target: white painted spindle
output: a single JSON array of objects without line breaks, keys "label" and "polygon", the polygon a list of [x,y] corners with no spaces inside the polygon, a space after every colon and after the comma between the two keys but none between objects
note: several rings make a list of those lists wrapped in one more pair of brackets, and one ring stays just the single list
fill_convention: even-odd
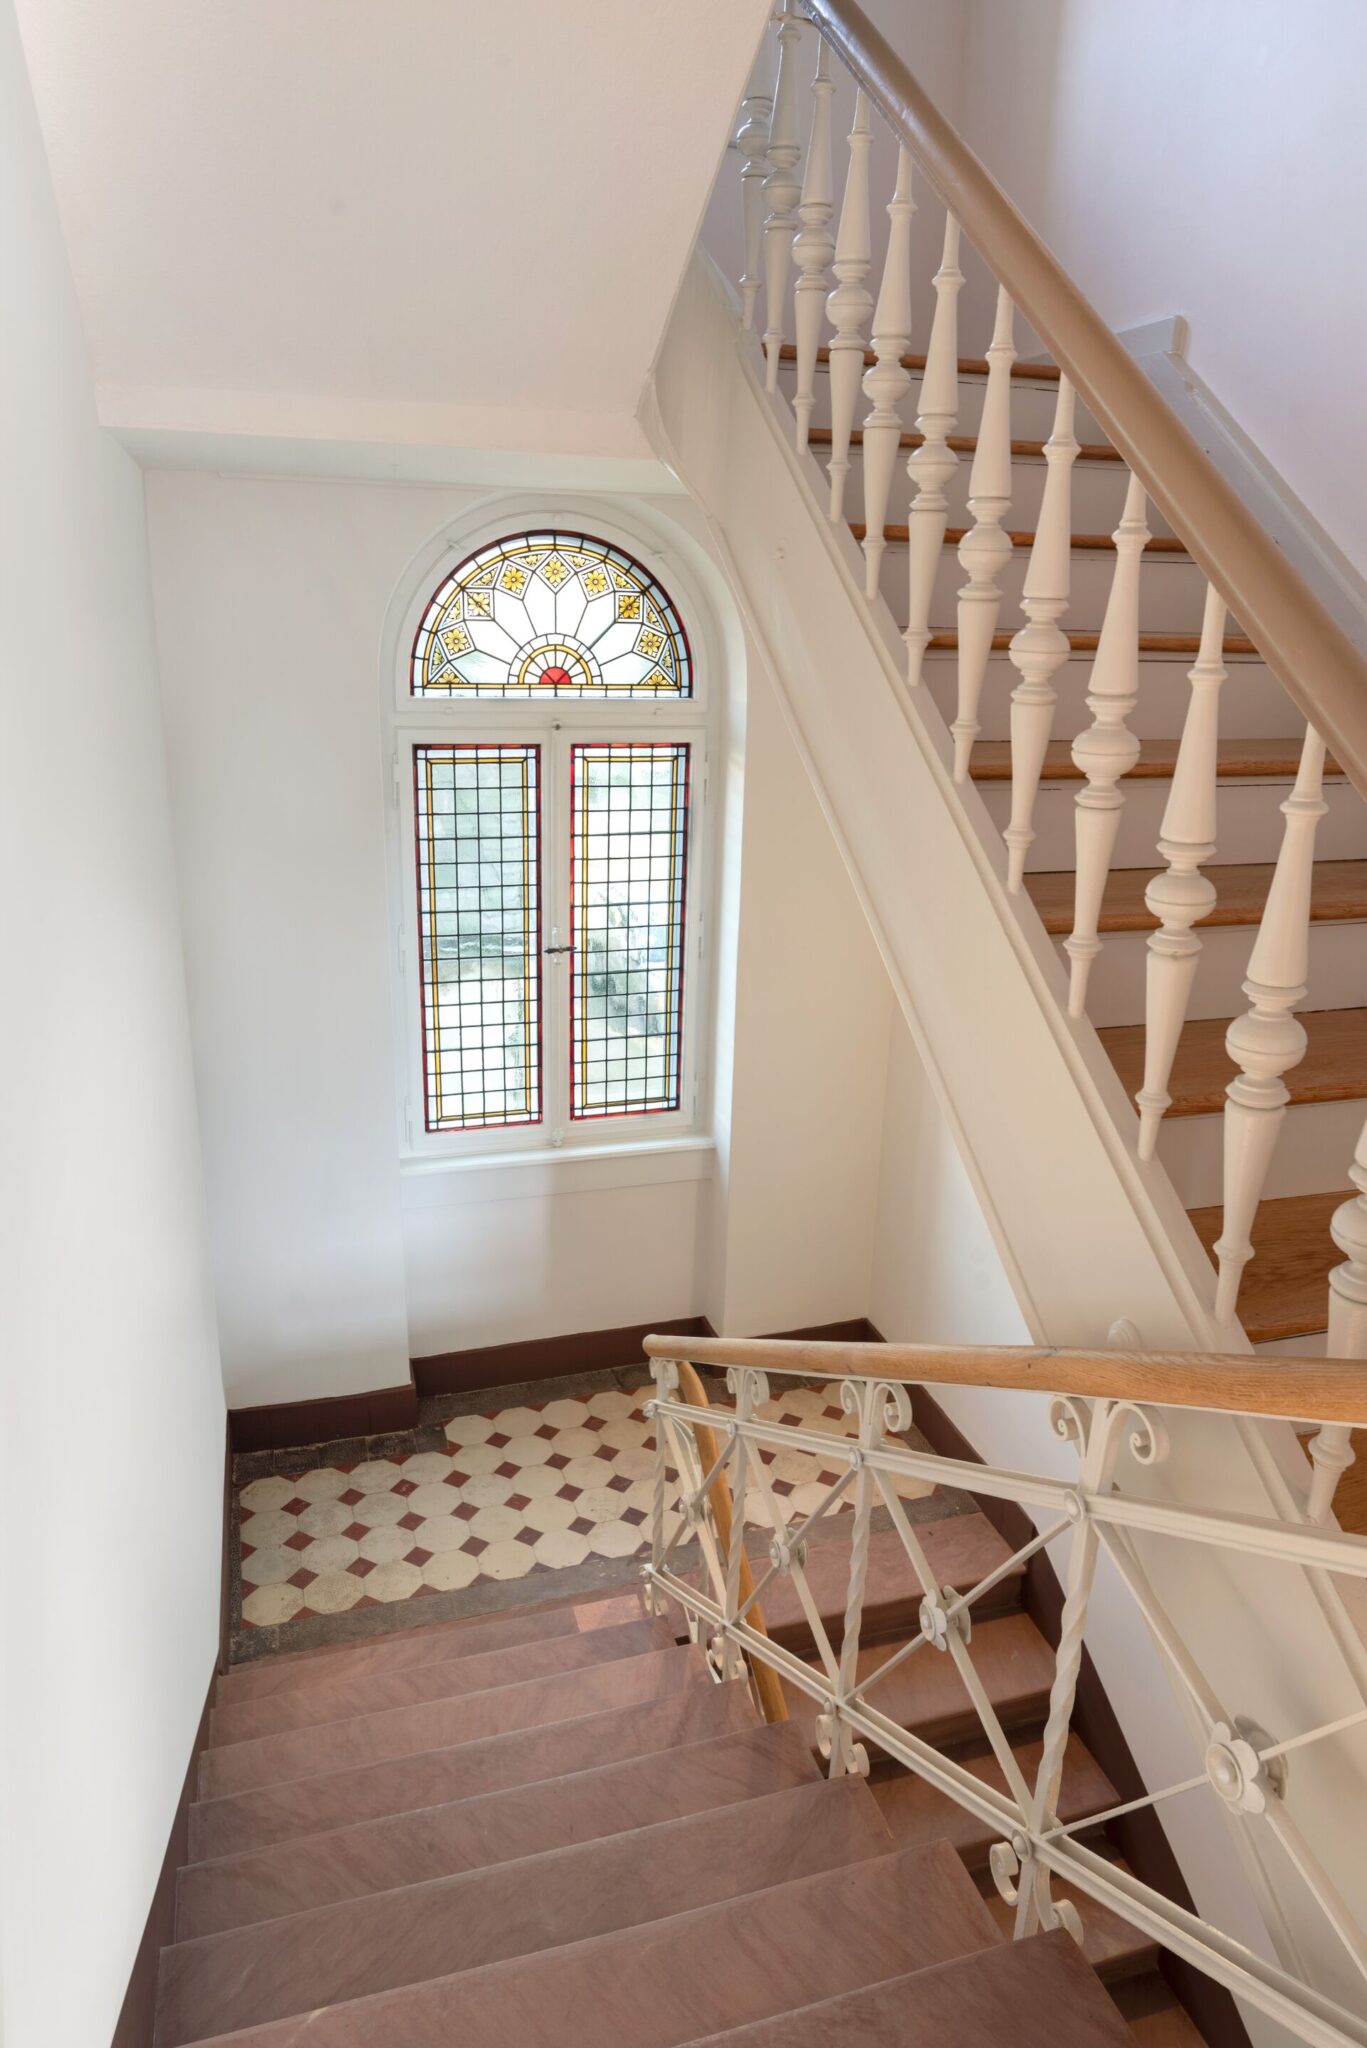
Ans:
[{"label": "white painted spindle", "polygon": [[[1345,1263],[1330,1271],[1327,1357],[1338,1359],[1367,1359],[1367,1122],[1361,1131],[1349,1177],[1360,1192],[1335,1210],[1330,1227],[1335,1244],[1345,1254]],[[1313,1473],[1307,1506],[1310,1521],[1321,1522],[1328,1518],[1340,1476],[1355,1461],[1351,1428],[1341,1424],[1325,1424],[1309,1444]]]},{"label": "white painted spindle", "polygon": [[826,274],[834,253],[834,240],[829,227],[833,206],[831,127],[831,101],[835,87],[830,75],[829,53],[824,40],[818,38],[818,61],[813,87],[813,114],[806,169],[798,211],[803,226],[793,242],[793,255],[799,274],[795,290],[795,328],[797,359],[796,412],[796,443],[799,453],[806,448],[814,399],[815,369],[827,289]]},{"label": "white painted spindle", "polygon": [[744,244],[744,268],[740,281],[743,327],[753,329],[762,272],[765,209],[764,182],[770,168],[767,152],[773,105],[772,93],[767,89],[771,64],[770,45],[766,38],[752,75],[751,88],[741,103],[741,119],[734,142],[744,158],[741,173],[741,197]]},{"label": "white painted spindle", "polygon": [[1051,679],[1070,654],[1069,639],[1057,623],[1069,604],[1071,562],[1071,471],[1079,449],[1073,432],[1074,392],[1070,380],[1061,376],[1052,434],[1044,449],[1048,472],[1021,603],[1029,622],[1011,639],[1010,658],[1022,677],[1012,694],[1011,717],[1012,795],[1010,821],[1004,835],[1008,850],[1008,888],[1015,894],[1022,886],[1028,850],[1034,839],[1033,810],[1052,727],[1056,695]]},{"label": "white painted spindle", "polygon": [[920,394],[916,426],[923,438],[906,465],[915,490],[909,518],[909,622],[905,637],[908,653],[908,681],[913,686],[920,682],[925,651],[931,636],[929,621],[934,583],[940,561],[948,515],[947,486],[955,474],[958,458],[947,443],[958,415],[957,299],[965,278],[959,266],[959,226],[951,214],[946,219],[941,266],[934,279],[936,303]]},{"label": "white painted spindle", "polygon": [[1290,1093],[1281,1077],[1304,1057],[1306,1031],[1292,1011],[1307,993],[1308,947],[1316,827],[1327,809],[1322,796],[1325,745],[1314,729],[1306,731],[1295,788],[1281,809],[1287,823],[1243,988],[1251,1003],[1247,1014],[1234,1020],[1226,1036],[1226,1052],[1241,1070],[1227,1090],[1224,1124],[1224,1208],[1221,1236],[1214,1247],[1219,1263],[1215,1316],[1223,1322],[1234,1319],[1243,1269],[1252,1255],[1251,1228]]},{"label": "white painted spindle", "polygon": [[795,208],[802,187],[794,170],[801,152],[798,130],[798,84],[796,66],[801,29],[790,0],[784,0],[778,31],[779,60],[767,151],[770,168],[763,187],[767,213],[765,232],[766,331],[763,338],[767,364],[766,388],[775,391],[782,346],[790,256],[796,225]]},{"label": "white painted spindle", "polygon": [[869,156],[871,145],[869,104],[862,90],[857,93],[853,127],[849,137],[849,163],[832,267],[838,283],[827,299],[827,314],[836,331],[829,347],[829,380],[832,418],[832,448],[829,474],[831,490],[829,516],[835,522],[841,520],[852,428],[864,364],[865,332],[874,302],[865,282],[870,268]]},{"label": "white painted spindle", "polygon": [[911,194],[912,158],[905,144],[900,146],[895,190],[887,209],[890,225],[887,253],[873,324],[872,343],[876,361],[863,378],[863,389],[872,407],[863,424],[863,466],[865,514],[866,595],[871,599],[878,595],[880,566],[885,547],[884,531],[894,465],[902,429],[900,406],[911,380],[901,358],[909,346],[911,326],[909,267],[911,219],[916,209]]},{"label": "white painted spindle", "polygon": [[954,778],[960,784],[968,779],[973,745],[980,729],[978,712],[1001,604],[1000,574],[1012,555],[1011,541],[1001,525],[1009,506],[1012,484],[1011,417],[1011,370],[1016,358],[1013,340],[1014,308],[1004,288],[998,294],[993,337],[987,353],[988,375],[969,483],[968,507],[975,521],[958,548],[958,559],[969,580],[958,594],[958,703],[952,730],[955,745]]},{"label": "white painted spindle", "polygon": [[1125,723],[1137,700],[1139,677],[1139,588],[1143,553],[1150,536],[1146,521],[1146,494],[1138,478],[1131,474],[1119,525],[1113,534],[1117,558],[1086,701],[1094,722],[1073,742],[1072,760],[1087,779],[1075,802],[1075,907],[1072,933],[1064,943],[1071,964],[1069,1012],[1076,1019],[1084,1015],[1090,967],[1102,948],[1097,929],[1124,802],[1119,783],[1139,759],[1140,745]]}]

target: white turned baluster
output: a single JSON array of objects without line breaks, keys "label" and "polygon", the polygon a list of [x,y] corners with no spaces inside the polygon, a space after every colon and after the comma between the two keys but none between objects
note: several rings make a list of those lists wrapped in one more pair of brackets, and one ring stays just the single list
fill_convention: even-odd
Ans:
[{"label": "white turned baluster", "polygon": [[1131,474],[1119,526],[1113,534],[1117,558],[1086,701],[1094,722],[1073,742],[1072,760],[1087,779],[1075,802],[1075,907],[1072,933],[1064,943],[1071,963],[1069,1014],[1078,1019],[1084,1014],[1090,967],[1102,949],[1097,927],[1124,803],[1119,783],[1139,758],[1140,744],[1124,723],[1137,702],[1139,675],[1139,593],[1142,556],[1150,536],[1146,521],[1146,494],[1138,478]]},{"label": "white turned baluster", "polygon": [[1145,892],[1146,905],[1161,927],[1148,938],[1144,1081],[1135,1101],[1140,1112],[1139,1157],[1148,1161],[1154,1155],[1160,1123],[1171,1101],[1168,1085],[1202,944],[1191,928],[1214,909],[1217,890],[1199,868],[1216,851],[1219,693],[1227,674],[1222,657],[1227,608],[1212,586],[1207,588],[1198,661],[1189,673],[1191,694],[1157,849],[1168,866],[1151,880]]},{"label": "white turned baluster", "polygon": [[848,139],[850,153],[833,266],[838,283],[827,299],[827,313],[836,332],[829,346],[829,380],[832,420],[832,449],[829,473],[831,491],[829,515],[834,522],[842,518],[845,481],[849,471],[850,441],[864,361],[865,331],[874,303],[865,283],[870,267],[869,155],[871,144],[869,104],[862,90],[857,92],[853,127]]},{"label": "white turned baluster", "polygon": [[1327,809],[1322,796],[1325,744],[1313,728],[1307,729],[1294,791],[1281,808],[1287,824],[1243,987],[1251,1006],[1247,1014],[1233,1021],[1226,1036],[1226,1052],[1241,1070],[1227,1090],[1224,1126],[1224,1209],[1221,1235],[1214,1248],[1220,1263],[1215,1314],[1220,1321],[1233,1320],[1243,1269],[1252,1255],[1251,1228],[1289,1095],[1281,1076],[1303,1058],[1307,1033],[1292,1009],[1307,994],[1308,945],[1316,827]]},{"label": "white turned baluster", "polygon": [[900,406],[911,380],[901,359],[910,342],[911,318],[909,268],[911,219],[916,209],[911,194],[912,159],[904,144],[899,149],[896,188],[887,208],[890,222],[888,248],[873,324],[872,343],[876,360],[863,379],[863,389],[872,407],[863,424],[863,468],[865,512],[866,595],[871,599],[878,594],[880,566],[885,547],[884,532],[893,471],[902,429]]},{"label": "white turned baluster", "polygon": [[909,623],[905,636],[908,652],[908,682],[919,684],[925,651],[931,636],[929,620],[933,588],[944,542],[948,511],[946,488],[956,471],[958,458],[947,443],[958,415],[957,299],[965,279],[958,262],[959,226],[953,215],[947,216],[941,266],[934,279],[936,304],[921,387],[916,425],[923,439],[906,465],[916,493],[909,516]]},{"label": "white turned baluster", "polygon": [[797,359],[796,411],[796,444],[799,452],[806,448],[814,397],[816,359],[827,292],[826,274],[834,253],[834,240],[829,228],[833,207],[831,130],[833,83],[830,76],[829,54],[824,41],[818,39],[818,64],[812,88],[814,104],[806,170],[798,212],[803,226],[793,242],[793,254],[799,273],[795,291],[795,328]]},{"label": "white turned baluster", "polygon": [[1022,679],[1013,691],[1010,724],[1012,771],[1011,817],[1004,836],[1008,849],[1008,887],[1014,894],[1022,887],[1027,852],[1033,840],[1033,808],[1050,738],[1056,697],[1051,678],[1069,656],[1069,641],[1057,623],[1068,605],[1071,562],[1070,474],[1079,449],[1073,433],[1074,391],[1067,377],[1061,377],[1052,434],[1043,451],[1048,467],[1040,514],[1021,601],[1029,623],[1013,636],[1009,654]]},{"label": "white turned baluster", "polygon": [[1000,576],[1013,551],[1002,525],[1012,488],[1011,416],[1011,372],[1015,359],[1012,303],[1003,288],[998,294],[994,332],[987,354],[988,377],[970,477],[968,507],[975,521],[958,548],[958,559],[969,580],[958,594],[958,706],[952,729],[955,745],[954,779],[962,784],[968,778],[973,745],[980,730],[978,711],[1001,604]]},{"label": "white turned baluster", "polygon": [[734,142],[744,158],[741,174],[741,195],[744,244],[744,268],[740,281],[743,327],[753,329],[762,271],[763,234],[765,213],[764,182],[770,168],[767,152],[773,105],[772,93],[761,88],[768,83],[771,50],[767,38],[756,62],[750,89],[741,104],[741,119]]},{"label": "white turned baluster", "polygon": [[[1360,1192],[1335,1210],[1330,1227],[1335,1244],[1344,1253],[1346,1262],[1330,1271],[1327,1357],[1338,1359],[1367,1359],[1367,1126],[1363,1124],[1349,1177]],[[1309,1444],[1314,1474],[1306,1507],[1311,1521],[1323,1522],[1329,1514],[1340,1476],[1354,1461],[1351,1427],[1343,1424],[1325,1424]]]},{"label": "white turned baluster", "polygon": [[767,212],[764,232],[767,329],[763,337],[767,363],[766,388],[771,392],[777,389],[790,256],[796,224],[795,209],[802,186],[794,171],[801,152],[798,134],[798,84],[796,72],[800,26],[790,0],[784,0],[778,31],[779,56],[777,78],[767,151],[770,169],[763,188]]}]

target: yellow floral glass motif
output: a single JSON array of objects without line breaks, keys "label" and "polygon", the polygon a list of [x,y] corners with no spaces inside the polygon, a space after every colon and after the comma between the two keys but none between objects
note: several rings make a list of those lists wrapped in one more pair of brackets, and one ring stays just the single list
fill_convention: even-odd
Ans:
[{"label": "yellow floral glass motif", "polygon": [[430,597],[415,636],[409,676],[414,696],[531,698],[536,696],[690,698],[694,692],[688,637],[672,600],[650,571],[619,547],[588,535],[546,530],[512,533],[478,550],[449,573]]}]

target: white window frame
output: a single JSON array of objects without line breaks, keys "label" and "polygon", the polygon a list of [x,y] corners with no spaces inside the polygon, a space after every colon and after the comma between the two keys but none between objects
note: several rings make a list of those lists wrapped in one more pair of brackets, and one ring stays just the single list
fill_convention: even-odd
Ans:
[{"label": "white window frame", "polygon": [[[420,558],[391,648],[394,685],[388,734],[398,877],[395,907],[402,1034],[399,1080],[402,1108],[401,1154],[405,1162],[432,1165],[552,1152],[563,1155],[631,1149],[688,1138],[700,1130],[701,1081],[707,1020],[707,907],[711,885],[708,825],[710,636],[704,611],[681,564],[650,535],[625,529],[595,509],[522,505],[455,526]],[[413,749],[424,744],[526,744],[541,744],[541,941],[542,1117],[539,1123],[453,1131],[428,1131],[421,1017],[421,946],[417,905]],[[613,740],[690,745],[679,1109],[572,1119],[570,1115],[570,954],[545,951],[568,940],[570,841],[570,748],[575,742]],[[676,605],[689,639],[693,696],[686,700],[557,698],[539,700],[481,697],[455,701],[411,694],[410,667],[414,636],[433,594],[454,564],[504,534],[539,529],[577,530],[610,542],[648,566]]]}]

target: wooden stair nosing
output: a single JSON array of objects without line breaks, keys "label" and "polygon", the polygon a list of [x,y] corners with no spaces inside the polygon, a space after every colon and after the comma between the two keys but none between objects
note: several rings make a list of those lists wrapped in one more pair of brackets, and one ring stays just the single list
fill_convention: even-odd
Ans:
[{"label": "wooden stair nosing", "polygon": [[[1335,1192],[1266,1199],[1259,1204],[1251,1236],[1255,1257],[1244,1267],[1237,1312],[1250,1342],[1256,1344],[1315,1334],[1327,1327],[1328,1274],[1343,1257],[1330,1237],[1329,1223],[1336,1208],[1355,1193],[1350,1187]],[[1189,1210],[1190,1219],[1214,1266],[1214,1244],[1222,1229],[1223,1209],[1218,1206]]]},{"label": "wooden stair nosing", "polygon": [[[1111,443],[1080,443],[1076,462],[1100,462],[1123,464],[1125,458]],[[1014,459],[1044,460],[1045,443],[1041,440],[1013,439],[1009,445]],[[978,446],[978,437],[974,435],[952,435],[946,437],[946,446],[956,454],[974,454]],[[829,427],[810,427],[808,433],[808,445],[828,447],[833,443],[833,430]],[[915,432],[905,432],[899,436],[899,446],[908,449],[923,446],[924,436]],[[861,447],[864,439],[863,428],[856,427],[851,430],[850,440],[853,447]]]},{"label": "wooden stair nosing", "polygon": [[606,1754],[621,1760],[759,1725],[747,1685],[739,1680],[722,1685],[694,1684],[650,1702],[589,1713],[562,1722],[512,1730],[483,1739],[321,1773],[253,1791],[193,1802],[189,1814],[189,1856],[200,1862],[373,1819],[557,1777],[598,1766]]},{"label": "wooden stair nosing", "polygon": [[1003,2048],[1132,2048],[1131,2036],[1115,2004],[1066,1930],[1057,1929],[905,1976],[882,1981],[816,2004],[682,2044],[682,2048],[852,2048]]},{"label": "wooden stair nosing", "polygon": [[930,1849],[894,1852],[627,1930],[419,1984],[234,2034],[230,2048],[448,2048],[455,2039],[463,2048],[588,2048],[669,2048],[680,2040],[775,2014],[998,1945],[995,1924],[967,1874],[947,1845]]},{"label": "wooden stair nosing", "polygon": [[[1249,779],[1294,780],[1299,764],[1301,740],[1290,738],[1283,740],[1222,740],[1218,743],[1217,776],[1221,782]],[[1142,740],[1139,759],[1124,777],[1125,782],[1172,779],[1179,747],[1178,739],[1152,738]],[[1010,782],[1012,774],[1012,749],[1009,741],[976,742],[969,771],[975,782]],[[1074,760],[1069,742],[1052,742],[1046,752],[1040,780],[1081,782],[1085,776]],[[1326,759],[1325,776],[1343,775],[1337,763]]]},{"label": "wooden stair nosing", "polygon": [[[1141,632],[1137,639],[1140,654],[1186,656],[1199,654],[1200,635]],[[1068,631],[1065,635],[1073,652],[1096,652],[1100,637],[1099,629]],[[935,629],[928,644],[928,652],[958,651],[959,636],[956,628]],[[1222,645],[1225,657],[1256,656],[1257,650],[1253,642],[1244,635],[1227,635]],[[994,631],[991,643],[992,651],[1003,652],[1008,650],[1015,635],[1014,630]]]},{"label": "wooden stair nosing", "polygon": [[[1252,926],[1259,923],[1274,869],[1270,862],[1206,866],[1204,872],[1215,887],[1217,900],[1209,915],[1196,921],[1197,930]],[[1313,867],[1310,922],[1356,922],[1367,918],[1367,860],[1317,861]],[[1144,903],[1144,890],[1161,868],[1118,868],[1109,875],[1097,929],[1100,933],[1149,932],[1159,925]],[[1071,931],[1076,877],[1072,869],[1027,872],[1024,885],[1050,935],[1065,936]]]},{"label": "wooden stair nosing", "polygon": [[[1053,364],[1016,361],[1012,367],[1012,377],[1024,381],[1058,382],[1061,374],[1059,367]],[[958,361],[959,375],[986,376],[990,367],[986,359],[961,357]],[[923,355],[907,353],[900,358],[902,368],[924,372],[927,358]],[[795,343],[785,343],[781,346],[780,361],[795,362],[797,354]],[[817,349],[817,365],[826,366],[829,362],[829,349],[823,346]],[[870,367],[878,360],[873,350],[867,348],[864,352],[864,363]]]},{"label": "wooden stair nosing", "polygon": [[485,1691],[388,1709],[206,1750],[200,1759],[200,1794],[206,1799],[442,1747],[462,1744],[520,1727],[558,1722],[617,1705],[639,1705],[657,1694],[712,1681],[697,1645],[659,1650]]},{"label": "wooden stair nosing", "polygon": [[[1309,1040],[1304,1058],[1283,1076],[1292,1104],[1327,1103],[1367,1098],[1367,1008],[1297,1012]],[[1183,1029],[1169,1082],[1173,1102],[1166,1113],[1168,1119],[1222,1113],[1227,1086],[1238,1070],[1224,1049],[1231,1018],[1188,1020]],[[1142,1085],[1146,1031],[1143,1024],[1103,1027],[1097,1034],[1127,1092],[1134,1094]]]},{"label": "wooden stair nosing", "polygon": [[179,1943],[163,1952],[157,2026],[158,2048],[184,2048],[212,2028],[231,2031],[574,1944],[887,1853],[892,1844],[868,1789],[859,1778],[817,1779],[712,1812],[698,1813],[474,1871],[436,1878]]},{"label": "wooden stair nosing", "polygon": [[674,1647],[673,1630],[664,1618],[644,1616],[610,1629],[556,1636],[483,1655],[448,1659],[438,1663],[348,1679],[338,1672],[326,1683],[265,1699],[231,1703],[214,1711],[211,1724],[211,1746],[224,1747],[246,1740],[440,1698],[449,1698],[615,1661],[624,1657]]},{"label": "wooden stair nosing", "polygon": [[[1074,552],[1115,551],[1113,534],[1073,533],[1069,542]],[[1156,556],[1189,558],[1187,549],[1180,540],[1167,536],[1153,536],[1146,544],[1144,552]],[[910,530],[908,524],[888,523],[883,528],[884,543],[888,545],[908,545]],[[1033,530],[1009,530],[1006,536],[1015,550],[1032,548],[1037,537]],[[970,529],[946,527],[942,545],[955,548],[963,541]],[[855,540],[862,542],[867,534],[867,526],[861,521],[849,521],[849,529]]]}]

